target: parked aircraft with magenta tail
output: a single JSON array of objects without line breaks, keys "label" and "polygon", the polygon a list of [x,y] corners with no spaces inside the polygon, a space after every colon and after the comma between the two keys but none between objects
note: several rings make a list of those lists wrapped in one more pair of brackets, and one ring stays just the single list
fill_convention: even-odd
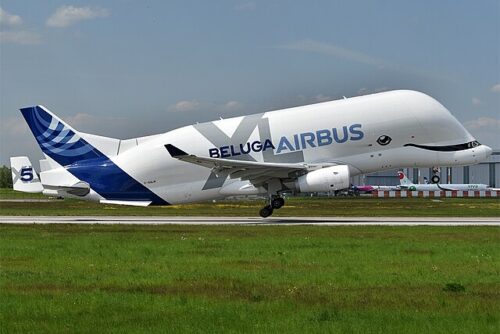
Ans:
[{"label": "parked aircraft with magenta tail", "polygon": [[[186,126],[158,135],[122,140],[79,132],[41,105],[22,108],[21,112],[28,124],[45,157],[40,163],[40,179],[36,178],[31,164],[13,166],[17,190],[33,191],[37,189],[48,195],[77,198],[105,203],[140,206],[178,204],[217,199],[235,195],[265,194],[269,203],[259,211],[262,217],[267,217],[285,204],[281,193],[286,191],[309,192],[332,191],[349,188],[351,176],[394,168],[469,165],[485,160],[491,153],[490,147],[478,143],[444,106],[426,94],[407,90],[399,90],[369,95]],[[29,186],[34,182],[39,182],[41,186]]]}]

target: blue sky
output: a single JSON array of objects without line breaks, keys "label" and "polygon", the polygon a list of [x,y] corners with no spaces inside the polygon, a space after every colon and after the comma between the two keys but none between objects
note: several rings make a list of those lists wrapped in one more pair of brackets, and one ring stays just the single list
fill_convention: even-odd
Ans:
[{"label": "blue sky", "polygon": [[425,92],[438,99],[482,142],[500,149],[500,1],[178,1],[45,1],[1,0],[0,5],[0,164],[7,164],[11,155],[31,155],[33,162],[42,155],[18,111],[21,106],[43,104],[79,130],[123,139],[163,132],[191,123],[246,114],[393,89],[413,89]]}]

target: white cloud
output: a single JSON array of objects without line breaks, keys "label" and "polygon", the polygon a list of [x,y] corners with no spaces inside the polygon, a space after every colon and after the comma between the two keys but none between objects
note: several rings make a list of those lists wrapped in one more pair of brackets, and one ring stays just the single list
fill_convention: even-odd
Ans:
[{"label": "white cloud", "polygon": [[168,107],[166,111],[173,112],[189,112],[202,109],[206,111],[225,112],[231,112],[240,110],[245,106],[240,102],[232,100],[224,103],[219,103],[201,102],[194,100],[182,100]]},{"label": "white cloud", "polygon": [[4,10],[0,6],[0,24],[8,26],[17,26],[22,24],[22,20],[20,16],[9,13]]},{"label": "white cloud", "polygon": [[500,93],[500,83],[495,85],[491,88],[491,91],[496,93]]},{"label": "white cloud", "polygon": [[25,31],[0,31],[0,43],[10,43],[15,44],[30,45],[39,44],[43,41],[40,35],[36,33]]},{"label": "white cloud", "polygon": [[23,22],[20,16],[9,13],[0,7],[0,25],[10,27],[8,28],[14,30],[0,31],[0,43],[8,43],[25,45],[29,45],[40,44],[42,41],[41,35],[35,32],[28,31],[24,30],[19,30],[18,26],[22,25]]},{"label": "white cloud", "polygon": [[187,112],[196,110],[200,107],[200,103],[196,101],[190,101],[185,100],[175,103],[177,104],[171,105],[168,109],[168,111],[175,112]]},{"label": "white cloud", "polygon": [[479,118],[465,122],[464,121],[464,125],[477,140],[483,144],[485,144],[495,149],[500,148],[500,119],[492,117],[479,117]]},{"label": "white cloud", "polygon": [[476,106],[480,105],[481,104],[481,100],[479,98],[475,97],[473,97],[472,100],[472,104]]},{"label": "white cloud", "polygon": [[319,103],[320,102],[324,102],[334,100],[334,98],[329,96],[326,96],[322,94],[318,94],[312,98],[312,101],[315,102]]},{"label": "white cloud", "polygon": [[70,125],[71,126],[75,128],[84,124],[92,123],[96,121],[96,117],[86,113],[78,113],[76,114],[77,115],[64,117],[64,121]]},{"label": "white cloud", "polygon": [[498,119],[490,117],[479,117],[477,119],[465,122],[464,124],[467,129],[472,130],[482,129],[492,127],[490,128],[495,128],[500,131],[500,119]]},{"label": "white cloud", "polygon": [[310,40],[302,40],[296,42],[279,46],[278,48],[291,50],[308,52],[322,54],[357,62],[372,65],[382,66],[386,66],[387,64],[368,55],[360,52],[348,49],[334,45]]},{"label": "white cloud", "polygon": [[55,12],[52,16],[48,18],[46,22],[47,26],[53,27],[62,28],[66,27],[83,20],[87,20],[97,18],[106,17],[110,14],[107,9],[99,8],[82,7],[66,6],[60,6]]},{"label": "white cloud", "polygon": [[240,102],[236,101],[229,101],[223,105],[222,108],[223,110],[228,111],[232,111],[241,109],[243,105]]},{"label": "white cloud", "polygon": [[302,40],[291,43],[277,46],[277,48],[282,49],[320,54],[333,57],[339,59],[343,59],[349,61],[373,66],[380,70],[389,70],[427,78],[441,80],[441,81],[456,82],[453,78],[441,75],[437,73],[423,69],[409,67],[389,62],[355,50],[349,49],[335,45],[311,40]]},{"label": "white cloud", "polygon": [[378,93],[388,91],[389,89],[390,88],[384,87],[379,87],[370,89],[368,88],[363,88],[365,87],[358,89],[358,95],[365,95]]},{"label": "white cloud", "polygon": [[63,117],[64,121],[72,127],[76,129],[85,128],[91,128],[102,125],[104,123],[112,123],[125,120],[121,117],[105,116],[98,116],[85,113],[76,113],[75,115]]}]

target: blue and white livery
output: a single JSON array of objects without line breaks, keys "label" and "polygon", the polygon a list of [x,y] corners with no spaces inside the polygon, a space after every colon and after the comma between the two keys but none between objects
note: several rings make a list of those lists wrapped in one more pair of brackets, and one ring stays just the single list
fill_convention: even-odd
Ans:
[{"label": "blue and white livery", "polygon": [[[491,155],[491,148],[478,143],[444,106],[429,96],[419,92],[400,90],[216,121],[186,126],[160,135],[122,140],[83,133],[76,130],[41,105],[20,109],[45,156],[40,162],[40,191],[49,195],[72,197],[108,203],[140,206],[178,204],[223,198],[231,195],[266,194],[270,202],[259,213],[265,218],[285,204],[281,194],[285,191],[312,192],[346,189],[350,184],[350,176],[393,168],[468,165],[478,163]],[[27,189],[30,181],[17,177],[17,191]]]}]

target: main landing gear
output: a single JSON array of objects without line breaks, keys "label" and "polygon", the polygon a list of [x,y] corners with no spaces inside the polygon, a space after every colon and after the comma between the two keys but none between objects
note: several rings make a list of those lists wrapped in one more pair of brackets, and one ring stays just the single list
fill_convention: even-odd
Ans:
[{"label": "main landing gear", "polygon": [[431,178],[431,183],[434,184],[440,183],[439,182],[440,180],[440,176],[438,175],[433,175]]},{"label": "main landing gear", "polygon": [[432,173],[431,178],[431,182],[432,184],[436,184],[440,182],[440,168],[437,166],[435,166],[431,168]]},{"label": "main landing gear", "polygon": [[269,204],[267,205],[259,211],[260,216],[264,218],[271,216],[273,213],[274,209],[279,209],[284,206],[285,202],[285,201],[282,197],[278,196],[272,196],[269,201]]}]

